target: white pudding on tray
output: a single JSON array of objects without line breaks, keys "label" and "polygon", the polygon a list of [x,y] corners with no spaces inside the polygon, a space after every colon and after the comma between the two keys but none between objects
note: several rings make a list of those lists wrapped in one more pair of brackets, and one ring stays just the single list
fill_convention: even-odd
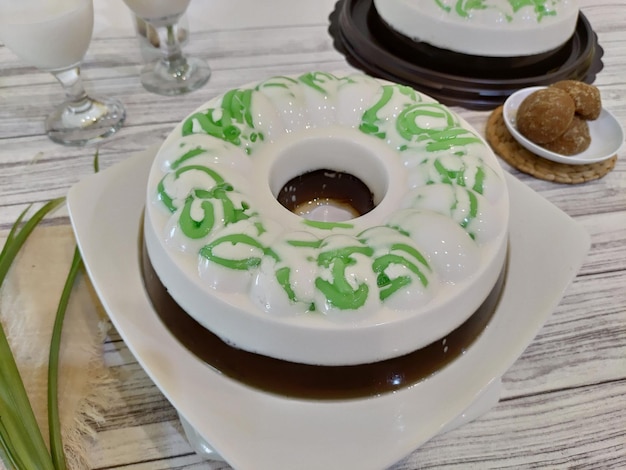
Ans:
[{"label": "white pudding on tray", "polygon": [[570,39],[575,30],[578,18],[579,4],[578,0],[543,0],[523,2],[508,0],[486,0],[478,2],[464,2],[453,0],[373,0],[376,9],[381,18],[393,29],[405,36],[438,48],[465,54],[486,57],[508,57],[529,56],[544,53],[560,47]]}]

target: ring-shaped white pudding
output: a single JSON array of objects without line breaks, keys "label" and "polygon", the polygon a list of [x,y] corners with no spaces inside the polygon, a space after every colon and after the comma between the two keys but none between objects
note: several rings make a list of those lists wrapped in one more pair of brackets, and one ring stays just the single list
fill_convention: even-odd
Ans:
[{"label": "ring-shaped white pudding", "polygon": [[[144,232],[146,247],[154,269],[174,300],[194,319],[235,347],[288,361],[325,365],[363,364],[400,356],[431,343],[461,325],[487,297],[502,271],[506,255],[508,228],[508,193],[501,168],[485,141],[463,120],[441,104],[409,88],[355,73],[343,76],[314,72],[295,77],[278,77],[230,91],[206,103],[179,124],[160,148],[149,175]],[[293,177],[321,168],[355,175],[372,190],[375,209],[359,217],[338,222],[311,221],[289,211],[275,199],[282,186]]]}]

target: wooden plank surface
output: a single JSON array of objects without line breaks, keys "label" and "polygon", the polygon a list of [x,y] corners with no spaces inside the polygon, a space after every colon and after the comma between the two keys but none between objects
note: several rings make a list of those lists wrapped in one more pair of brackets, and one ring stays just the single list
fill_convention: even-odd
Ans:
[{"label": "wooden plank surface", "polygon": [[[564,298],[530,346],[503,378],[504,391],[500,403],[489,413],[466,426],[437,437],[395,466],[393,470],[422,468],[469,469],[507,468],[626,469],[626,160],[621,154],[615,169],[601,180],[575,186],[554,184],[529,177],[503,163],[505,168],[577,221],[591,234],[592,250]],[[315,70],[332,71],[348,68],[343,56],[332,47],[327,18],[335,2],[278,1],[275,16],[251,0],[193,0],[189,18],[192,35],[187,51],[207,58],[214,72],[210,82],[200,90],[180,98],[167,98],[147,93],[139,83],[140,56],[129,15],[120,0],[96,0],[96,28],[82,73],[89,92],[118,97],[127,107],[128,119],[120,133],[100,146],[100,164],[103,169],[161,141],[179,121],[195,107],[228,88],[270,76]],[[5,236],[16,216],[30,203],[39,203],[64,194],[70,186],[92,172],[93,148],[68,148],[53,144],[43,134],[43,115],[62,95],[52,76],[22,64],[7,48],[0,45],[0,236]],[[89,461],[92,469],[226,469],[225,464],[204,462],[187,445],[175,411],[144,372],[113,329],[103,347],[104,358],[117,378],[110,385],[113,397],[90,450]],[[605,104],[626,128],[626,0],[609,2],[588,0],[581,2],[604,50],[603,67],[596,80]],[[489,113],[454,108],[482,133]],[[45,223],[68,224],[67,213],[61,210]],[[195,14],[213,9],[214,15]],[[244,6],[254,3],[247,15]]]}]

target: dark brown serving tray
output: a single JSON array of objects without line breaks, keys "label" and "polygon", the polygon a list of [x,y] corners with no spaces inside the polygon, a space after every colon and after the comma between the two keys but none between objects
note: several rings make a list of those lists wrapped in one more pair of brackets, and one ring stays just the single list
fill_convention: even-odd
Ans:
[{"label": "dark brown serving tray", "polygon": [[371,0],[340,0],[330,16],[329,34],[333,37],[335,46],[346,58],[350,64],[371,75],[411,86],[447,105],[462,106],[471,109],[492,109],[503,103],[509,95],[519,89],[531,86],[546,85],[565,79],[573,79],[593,83],[597,73],[603,69],[602,59],[603,51],[589,22],[581,11],[573,36],[563,46],[539,55],[519,57],[484,57],[462,54],[437,48],[408,38],[391,29],[379,16]]}]

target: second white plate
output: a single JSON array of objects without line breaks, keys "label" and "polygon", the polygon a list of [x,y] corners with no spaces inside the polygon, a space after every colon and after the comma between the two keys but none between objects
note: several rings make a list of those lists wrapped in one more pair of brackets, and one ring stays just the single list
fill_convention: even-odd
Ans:
[{"label": "second white plate", "polygon": [[521,145],[534,154],[549,160],[570,165],[580,165],[600,162],[610,158],[617,154],[624,141],[624,132],[618,121],[610,112],[603,108],[598,119],[588,121],[589,130],[591,137],[590,146],[583,152],[570,156],[562,155],[548,150],[530,141],[519,132],[516,125],[516,116],[518,108],[525,98],[535,91],[546,87],[539,86],[521,89],[511,95],[504,104],[503,116],[506,127],[512,135]]}]

